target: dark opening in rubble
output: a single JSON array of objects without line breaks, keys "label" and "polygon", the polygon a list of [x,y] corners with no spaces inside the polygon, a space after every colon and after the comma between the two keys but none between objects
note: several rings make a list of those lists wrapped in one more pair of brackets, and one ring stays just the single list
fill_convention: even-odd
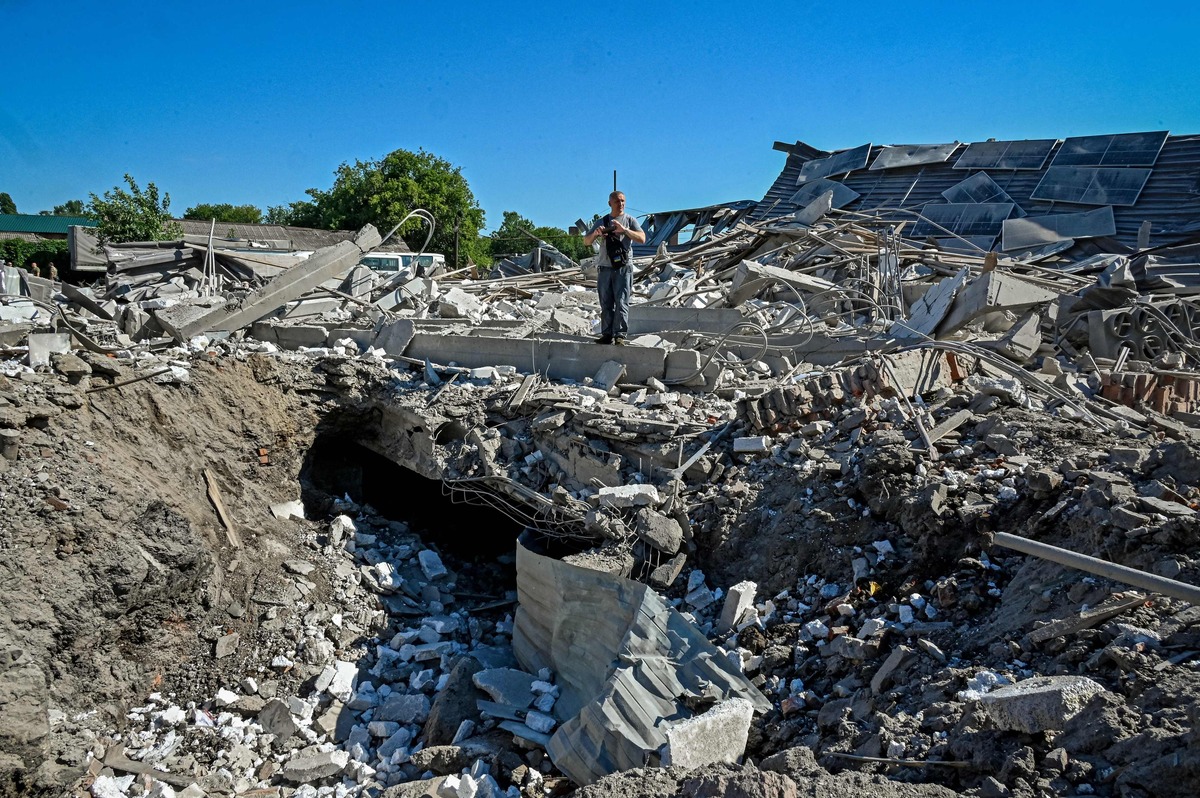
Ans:
[{"label": "dark opening in rubble", "polygon": [[501,554],[513,552],[516,540],[522,531],[522,525],[494,509],[466,502],[456,496],[441,482],[429,479],[339,435],[327,435],[318,439],[310,451],[302,476],[306,514],[316,517],[326,512],[327,498],[347,495],[356,503],[369,505],[385,518],[406,523],[428,543],[436,545],[441,551],[463,560],[493,560]]}]

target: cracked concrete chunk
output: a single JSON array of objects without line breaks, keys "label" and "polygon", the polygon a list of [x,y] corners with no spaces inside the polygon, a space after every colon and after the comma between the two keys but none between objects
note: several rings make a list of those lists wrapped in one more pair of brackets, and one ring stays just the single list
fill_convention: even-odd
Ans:
[{"label": "cracked concrete chunk", "polygon": [[736,763],[745,750],[750,723],[754,712],[754,706],[743,698],[734,698],[716,704],[705,713],[668,725],[666,731],[667,743],[661,751],[663,766],[677,766],[692,769],[719,762]]},{"label": "cracked concrete chunk", "polygon": [[219,659],[230,655],[236,650],[240,640],[240,635],[235,632],[216,639],[214,652],[215,657]]},{"label": "cracked concrete chunk", "polygon": [[636,530],[639,536],[660,551],[669,554],[674,554],[679,551],[683,538],[683,530],[678,522],[648,507],[642,507],[636,514]]},{"label": "cracked concrete chunk", "polygon": [[498,668],[479,671],[471,677],[475,686],[489,695],[493,701],[513,707],[520,708],[527,708],[534,699],[532,688],[535,677],[528,673],[511,668]]},{"label": "cracked concrete chunk", "polygon": [[1092,679],[1081,676],[1045,676],[1033,678],[991,691],[979,699],[980,705],[992,722],[1000,729],[1034,734],[1045,731],[1062,729],[1065,723],[1081,711],[1095,695],[1107,692],[1104,687]]},{"label": "cracked concrete chunk", "polygon": [[339,750],[323,751],[313,748],[303,750],[284,764],[280,775],[287,781],[298,784],[306,784],[339,774],[343,771],[349,762],[349,752]]}]

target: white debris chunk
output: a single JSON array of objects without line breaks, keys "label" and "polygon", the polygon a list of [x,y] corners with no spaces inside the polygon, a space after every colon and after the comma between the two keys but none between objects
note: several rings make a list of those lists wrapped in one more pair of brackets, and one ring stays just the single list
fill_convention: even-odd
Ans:
[{"label": "white debris chunk", "polygon": [[606,507],[625,508],[637,506],[656,506],[662,503],[657,489],[655,485],[635,484],[601,488],[598,493],[600,504]]}]

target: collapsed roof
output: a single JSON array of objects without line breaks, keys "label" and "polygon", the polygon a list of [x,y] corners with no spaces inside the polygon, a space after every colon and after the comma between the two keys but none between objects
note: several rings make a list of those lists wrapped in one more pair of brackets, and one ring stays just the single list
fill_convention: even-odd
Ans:
[{"label": "collapsed roof", "polygon": [[905,238],[935,239],[941,247],[977,251],[996,249],[1018,256],[1034,257],[1049,244],[1057,251],[1081,257],[1100,251],[1128,254],[1136,249],[1171,247],[1195,241],[1200,233],[1200,136],[1171,136],[1163,131],[1064,138],[923,145],[865,145],[827,153],[798,141],[794,145],[776,141],[775,148],[788,154],[785,166],[750,218],[757,222],[801,213],[826,194],[832,210],[906,224]]}]

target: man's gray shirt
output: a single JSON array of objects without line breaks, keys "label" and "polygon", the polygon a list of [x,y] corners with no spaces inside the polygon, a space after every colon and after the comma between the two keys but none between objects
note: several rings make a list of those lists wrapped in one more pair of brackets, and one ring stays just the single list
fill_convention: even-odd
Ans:
[{"label": "man's gray shirt", "polygon": [[[597,220],[589,231],[589,235],[604,224],[604,218],[609,217],[614,219],[630,230],[641,232],[642,229],[634,217],[626,213],[619,216],[606,215]],[[604,268],[611,268],[612,264],[606,248],[604,236],[600,236],[594,240],[599,243],[597,266]],[[621,235],[622,240],[628,254],[632,249],[632,240],[626,235]]]}]

